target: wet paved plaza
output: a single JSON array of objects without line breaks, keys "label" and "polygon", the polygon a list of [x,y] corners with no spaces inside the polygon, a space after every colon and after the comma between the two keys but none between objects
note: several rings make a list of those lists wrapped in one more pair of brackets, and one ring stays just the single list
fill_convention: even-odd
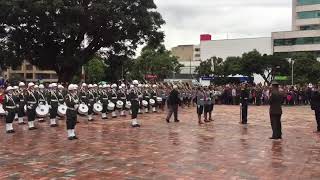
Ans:
[{"label": "wet paved plaza", "polygon": [[285,107],[283,118],[283,141],[273,141],[268,139],[271,135],[271,131],[268,114],[268,107],[249,107],[249,125],[245,126],[239,124],[239,106],[215,106],[214,122],[198,126],[194,108],[180,110],[180,117],[181,123],[174,123],[166,124],[163,113],[143,115],[141,119],[142,128],[138,129],[130,128],[129,117],[124,119],[98,120],[89,123],[82,119],[77,126],[77,134],[80,139],[75,141],[67,141],[64,120],[59,121],[60,127],[51,129],[47,123],[37,124],[40,129],[33,131],[28,131],[26,126],[14,125],[16,134],[5,134],[3,121],[0,126],[3,130],[0,134],[0,179],[129,179],[158,179],[162,180],[181,179],[253,179],[320,179],[320,134],[312,133],[316,128],[313,111],[308,107]]}]

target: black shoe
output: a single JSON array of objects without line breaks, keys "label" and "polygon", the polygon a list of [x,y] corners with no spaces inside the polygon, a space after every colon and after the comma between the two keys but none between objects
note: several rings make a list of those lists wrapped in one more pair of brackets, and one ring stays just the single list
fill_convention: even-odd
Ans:
[{"label": "black shoe", "polygon": [[74,140],[74,137],[68,137],[68,140]]},{"label": "black shoe", "polygon": [[131,126],[134,128],[137,128],[141,126],[138,124],[136,124]]},{"label": "black shoe", "polygon": [[5,133],[10,134],[11,134],[16,132],[13,130],[9,130]]},{"label": "black shoe", "polygon": [[117,118],[117,116],[113,116],[115,117],[111,117],[113,118]]},{"label": "black shoe", "polygon": [[78,120],[76,123],[80,123]]},{"label": "black shoe", "polygon": [[34,127],[30,127],[32,128],[29,128],[29,130],[36,130],[38,128]]},{"label": "black shoe", "polygon": [[56,124],[51,124],[50,127],[58,127],[58,125]]},{"label": "black shoe", "polygon": [[282,137],[281,137],[271,137],[268,139],[275,139],[273,140],[282,139]]},{"label": "black shoe", "polygon": [[173,122],[180,122],[180,120],[176,120]]},{"label": "black shoe", "polygon": [[76,136],[72,137],[75,139],[80,139]]},{"label": "black shoe", "polygon": [[108,119],[106,116],[105,118],[101,118],[104,119]]},{"label": "black shoe", "polygon": [[166,119],[166,122],[169,123],[170,123],[170,120]]},{"label": "black shoe", "polygon": [[21,125],[25,125],[27,123],[24,122],[22,122],[17,124]]}]

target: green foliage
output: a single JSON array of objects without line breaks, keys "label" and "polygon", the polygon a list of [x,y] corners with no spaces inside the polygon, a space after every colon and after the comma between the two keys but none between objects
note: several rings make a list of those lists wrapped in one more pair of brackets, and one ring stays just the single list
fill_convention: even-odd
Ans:
[{"label": "green foliage", "polygon": [[168,77],[172,74],[175,73],[179,73],[182,66],[179,62],[178,63],[177,57],[172,56],[171,52],[165,49],[164,45],[160,45],[160,46],[154,49],[153,47],[147,46],[142,50],[141,55],[136,59],[132,73],[132,77],[135,77],[139,79],[143,79],[144,76],[148,74],[154,75],[158,75],[158,80],[162,80]]},{"label": "green foliage", "polygon": [[86,69],[87,77],[87,82],[92,83],[96,83],[104,80],[105,78],[105,72],[106,66],[102,58],[98,56],[96,56],[91,60],[89,61],[85,68]]},{"label": "green foliage", "polygon": [[18,0],[0,0],[0,36],[2,46],[0,50],[1,56],[4,51],[10,52],[20,61],[27,60],[31,63],[41,68],[54,70],[58,73],[60,81],[69,81],[78,70],[91,59],[102,48],[109,54],[133,56],[137,46],[146,43],[153,47],[163,41],[164,34],[160,29],[164,22],[161,16],[156,10],[156,6],[153,0],[116,0],[114,1],[106,0]]},{"label": "green foliage", "polygon": [[223,64],[223,59],[221,58],[215,57],[211,57],[211,58],[207,60],[200,63],[200,66],[196,67],[195,71],[198,75],[199,77],[204,76],[208,76],[213,74],[218,75],[222,75],[224,70]]}]

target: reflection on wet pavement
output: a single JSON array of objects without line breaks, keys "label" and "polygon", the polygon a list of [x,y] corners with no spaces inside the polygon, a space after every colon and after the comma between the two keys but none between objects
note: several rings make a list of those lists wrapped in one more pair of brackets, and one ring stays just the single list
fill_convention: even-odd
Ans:
[{"label": "reflection on wet pavement", "polygon": [[215,121],[198,127],[194,108],[180,110],[180,117],[181,123],[174,123],[166,124],[163,113],[142,115],[142,127],[138,129],[129,128],[130,123],[129,119],[98,120],[89,123],[81,119],[77,127],[78,135],[80,139],[76,141],[70,141],[66,140],[65,124],[64,120],[59,121],[60,127],[51,129],[47,123],[38,124],[39,129],[35,131],[28,131],[26,126],[14,125],[16,133],[12,135],[5,134],[3,121],[0,126],[3,130],[0,134],[0,179],[41,179],[64,178],[89,179],[238,179],[320,179],[320,135],[313,133],[315,126],[314,114],[309,107],[285,107],[283,118],[283,141],[274,141],[267,139],[272,135],[268,117],[268,107],[249,107],[249,125],[243,126],[239,124],[239,107],[231,106],[217,106],[215,110]]}]

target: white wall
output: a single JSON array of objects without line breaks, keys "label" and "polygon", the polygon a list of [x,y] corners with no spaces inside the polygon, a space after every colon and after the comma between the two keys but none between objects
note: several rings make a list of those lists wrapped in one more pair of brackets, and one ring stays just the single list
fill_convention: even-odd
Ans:
[{"label": "white wall", "polygon": [[204,61],[214,56],[222,58],[225,60],[228,56],[240,56],[244,53],[251,51],[256,48],[261,54],[272,54],[272,50],[271,37],[263,37],[261,38],[256,38],[234,39],[220,40],[206,41],[202,41],[200,45],[201,49],[201,60]]}]

